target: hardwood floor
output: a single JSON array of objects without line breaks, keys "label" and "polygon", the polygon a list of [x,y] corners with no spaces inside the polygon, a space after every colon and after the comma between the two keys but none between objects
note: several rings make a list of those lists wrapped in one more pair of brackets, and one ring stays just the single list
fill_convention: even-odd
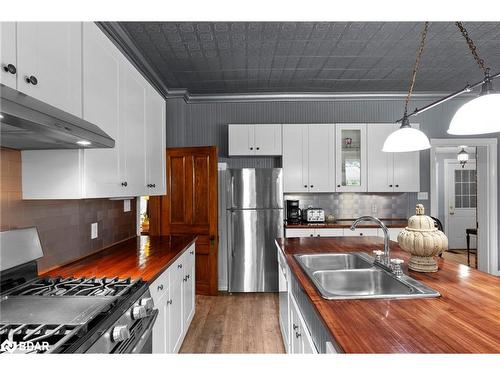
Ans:
[{"label": "hardwood floor", "polygon": [[278,293],[235,293],[233,294],[222,294],[218,296],[196,296],[196,312],[179,353],[285,353],[279,325]]},{"label": "hardwood floor", "polygon": [[[454,250],[452,251],[446,251],[443,255],[444,259],[449,259],[461,264],[467,265],[467,251],[465,250]],[[476,255],[471,252],[470,257],[470,267],[475,268],[473,267],[476,267],[475,261],[476,263]]]}]

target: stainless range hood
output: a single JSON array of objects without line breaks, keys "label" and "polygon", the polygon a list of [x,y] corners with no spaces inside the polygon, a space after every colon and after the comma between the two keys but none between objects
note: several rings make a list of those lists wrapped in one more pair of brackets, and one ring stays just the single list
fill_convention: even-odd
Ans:
[{"label": "stainless range hood", "polygon": [[0,83],[0,146],[23,150],[66,149],[99,148],[113,148],[116,142],[97,126],[84,120],[4,85]]}]

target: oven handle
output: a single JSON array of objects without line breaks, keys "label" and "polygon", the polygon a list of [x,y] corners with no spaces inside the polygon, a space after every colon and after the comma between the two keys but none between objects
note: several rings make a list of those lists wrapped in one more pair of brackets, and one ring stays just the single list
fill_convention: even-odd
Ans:
[{"label": "oven handle", "polygon": [[152,313],[149,318],[149,321],[146,328],[144,332],[132,350],[131,353],[139,353],[142,348],[152,333],[153,326],[156,321],[159,311],[158,309],[154,309]]}]

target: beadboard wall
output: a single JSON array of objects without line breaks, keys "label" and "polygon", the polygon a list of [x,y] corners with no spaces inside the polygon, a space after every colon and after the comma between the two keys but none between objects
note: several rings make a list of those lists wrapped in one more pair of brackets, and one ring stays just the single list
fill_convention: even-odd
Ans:
[{"label": "beadboard wall", "polygon": [[[123,200],[97,199],[71,200],[22,200],[21,167],[21,151],[0,148],[0,231],[36,226],[41,239],[44,257],[38,261],[39,272],[43,272],[62,264],[67,263],[122,241],[136,236],[136,209],[135,198],[131,203],[131,211],[123,213]],[[98,238],[90,240],[90,227],[93,222],[98,222]]]}]

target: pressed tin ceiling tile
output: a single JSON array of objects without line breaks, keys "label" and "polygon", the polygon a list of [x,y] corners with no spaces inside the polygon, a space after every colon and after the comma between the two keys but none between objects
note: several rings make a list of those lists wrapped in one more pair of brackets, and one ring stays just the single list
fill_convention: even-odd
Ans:
[{"label": "pressed tin ceiling tile", "polygon": [[[392,91],[406,91],[419,41],[423,23],[409,22],[123,22],[123,26],[143,56],[151,65],[169,89],[186,88],[192,93],[233,93],[252,92],[371,91],[375,92]],[[453,22],[430,23],[427,44],[421,62],[421,69],[417,77],[416,91],[452,91],[481,78],[482,74],[471,56],[466,44]],[[500,69],[500,22],[465,22],[465,26],[476,43],[481,55],[496,73]]]}]

